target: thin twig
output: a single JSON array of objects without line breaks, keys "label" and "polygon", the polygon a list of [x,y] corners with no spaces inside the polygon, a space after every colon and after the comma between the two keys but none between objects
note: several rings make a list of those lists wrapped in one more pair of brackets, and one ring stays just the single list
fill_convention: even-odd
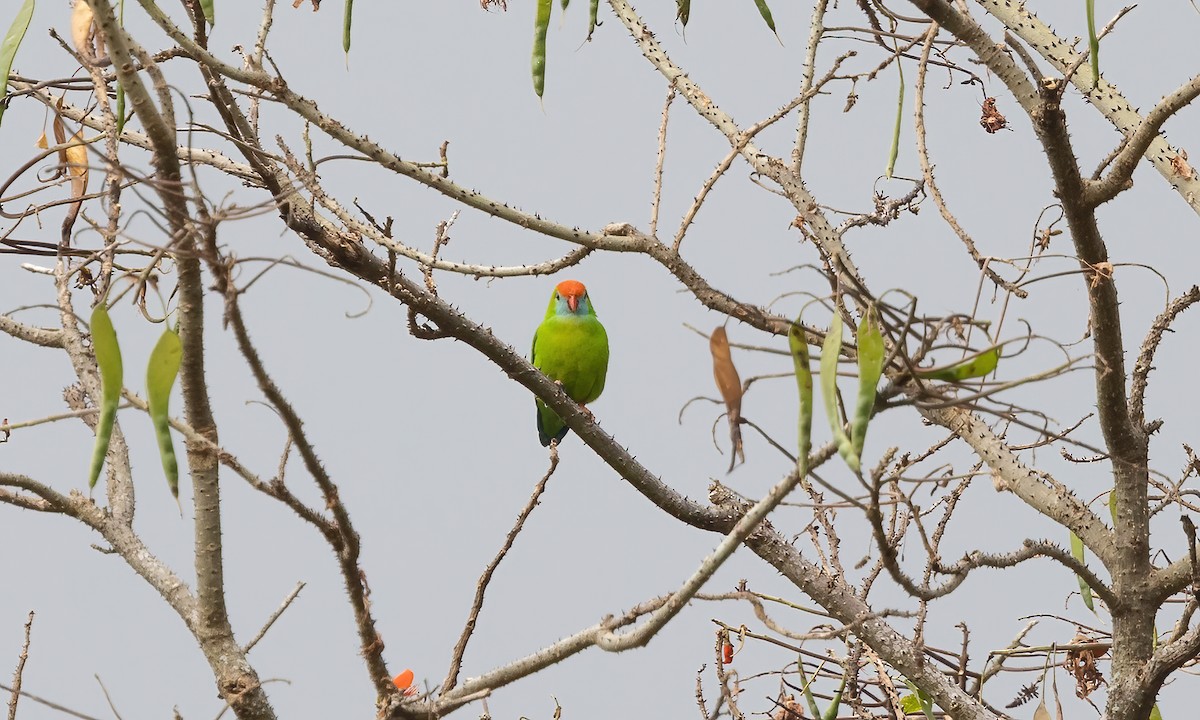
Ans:
[{"label": "thin twig", "polygon": [[306,585],[303,581],[299,581],[294,588],[283,601],[279,607],[273,612],[259,631],[243,648],[243,652],[248,654],[253,647],[264,637],[267,632],[278,619],[288,608]]},{"label": "thin twig", "polygon": [[14,673],[10,699],[8,705],[8,720],[15,720],[18,701],[21,694],[21,688],[24,668],[28,657],[31,629],[35,613],[31,610],[28,615],[28,619],[24,626],[24,639],[16,668]]},{"label": "thin twig", "polygon": [[668,90],[662,113],[662,118],[658,134],[658,147],[654,178],[654,185],[652,206],[649,224],[649,235],[657,238],[657,229],[660,209],[666,146],[667,130],[670,106],[676,95],[676,88],[672,85]]},{"label": "thin twig", "polygon": [[[99,718],[76,711],[46,699],[23,690],[19,691],[20,696],[27,698],[31,701],[38,703],[64,714],[83,720],[101,720]],[[0,691],[12,692],[13,688],[0,684]]]},{"label": "thin twig", "polygon": [[118,720],[122,720],[122,717],[116,708],[102,680],[98,674],[94,674],[94,676],[101,688],[105,698],[112,712],[117,719]]},{"label": "thin twig", "polygon": [[473,602],[465,625],[454,650],[449,670],[441,689],[442,695],[454,688],[461,668],[462,659],[481,610],[486,590],[496,569],[511,548],[529,516],[537,504],[557,466],[559,460],[556,446],[552,444],[550,454],[550,465],[546,473],[537,484],[529,500],[518,516],[514,525],[507,535],[504,544],[479,578]]}]

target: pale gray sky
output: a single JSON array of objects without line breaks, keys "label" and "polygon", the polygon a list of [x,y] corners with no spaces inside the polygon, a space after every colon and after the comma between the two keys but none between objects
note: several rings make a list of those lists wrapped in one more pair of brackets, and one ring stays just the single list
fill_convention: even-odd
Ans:
[{"label": "pale gray sky", "polygon": [[[276,268],[244,298],[248,321],[269,370],[300,412],[364,539],[363,559],[389,666],[440,684],[478,577],[546,468],[530,395],[462,343],[417,341],[407,333],[404,308],[377,293],[366,316],[364,295],[342,283]],[[529,74],[532,8],[514,1],[508,12],[482,12],[476,2],[358,2],[348,69],[340,47],[341,5],[328,2],[320,12],[277,7],[271,54],[293,89],[406,159],[431,160],[449,139],[452,176],[461,184],[564,223],[596,229],[614,220],[647,227],[657,131],[666,86],[605,6],[593,43],[583,45],[587,6],[580,0],[552,21],[544,108],[533,94]],[[0,507],[0,547],[6,548],[0,603],[0,669],[16,659],[25,612],[38,611],[24,688],[99,718],[110,716],[93,674],[100,675],[122,717],[213,717],[221,707],[207,666],[182,624],[157,594],[119,560],[88,547],[98,539],[71,521]],[[547,494],[494,579],[462,673],[475,676],[680,584],[719,540],[668,519],[571,437]],[[564,275],[586,282],[613,346],[607,389],[593,409],[602,426],[675,488],[700,499],[713,476],[757,497],[788,471],[788,463],[754,435],[747,435],[747,463],[729,477],[710,437],[715,406],[695,404],[678,425],[678,409],[693,395],[714,396],[707,343],[682,326],[722,323],[644,256],[594,255]],[[235,630],[247,640],[299,579],[308,587],[250,656],[269,688],[280,717],[372,717],[374,701],[333,557],[323,541],[284,507],[226,476],[226,580]],[[978,125],[981,91],[931,70],[927,106],[931,150],[942,188],[985,254],[1022,255],[1040,208],[1052,202],[1045,163],[1027,120],[994,78],[986,82],[1013,128],[989,137]],[[495,694],[488,703],[495,718],[549,718],[557,697],[566,718],[694,717],[695,671],[712,660],[713,618],[753,624],[746,608],[698,603],[686,611],[646,648],[616,656],[593,649]],[[751,2],[695,5],[684,43],[668,0],[637,5],[678,64],[745,127],[776,110],[799,88],[810,6],[773,2],[782,45],[764,27]],[[720,289],[760,305],[791,291],[828,292],[815,273],[770,274],[818,258],[788,225],[794,214],[783,200],[751,184],[740,160],[717,187],[684,245],[684,255]],[[873,82],[860,82],[855,110],[843,115],[846,83],[816,102],[806,165],[808,187],[828,207],[866,210],[888,154],[898,82],[892,67]],[[971,312],[978,271],[927,201],[919,216],[847,235],[848,246],[876,292],[904,287],[931,313]],[[974,662],[1015,635],[1021,615],[1048,611],[1103,625],[1080,607],[1071,574],[1042,561],[1006,574],[981,572],[936,608],[927,634],[932,645],[957,647],[960,619],[972,628]],[[1102,70],[1143,110],[1197,71],[1199,14],[1181,2],[1143,4],[1103,43]],[[1101,213],[1114,261],[1147,263],[1164,272],[1176,294],[1196,281],[1195,216],[1154,170],[1143,167],[1132,190]],[[223,330],[215,297],[210,305],[209,371],[223,444],[265,475],[272,475],[285,437]],[[396,222],[397,238],[424,248],[457,206],[429,189],[359,163],[339,160],[321,166],[325,186]],[[132,445],[139,504],[136,528],[160,557],[190,580],[192,535],[165,489],[149,424],[137,411],[122,411],[121,422]],[[525,353],[554,279],[479,281],[441,274],[441,295]],[[0,416],[19,421],[62,411],[61,389],[74,379],[64,355],[0,339]],[[981,480],[948,534],[949,558],[974,548],[1013,549],[1027,536],[1066,541],[1060,530]],[[661,227],[669,233],[728,146],[680,100],[671,111]],[[0,450],[0,468],[32,475],[62,491],[83,487],[92,436],[80,422],[19,431]],[[1155,443],[1160,471],[1177,474],[1198,411],[1184,394],[1194,341],[1186,331],[1168,339],[1151,392],[1151,414],[1169,419]],[[465,209],[443,254],[449,259],[506,264],[548,259],[570,248]],[[1009,335],[1023,316],[1041,333],[1068,341],[1083,336],[1087,304],[1078,277],[1047,280],[1033,300],[1009,308]],[[69,27],[66,5],[42,1],[13,69],[42,78],[69,75],[75,67],[45,32]],[[223,225],[220,240],[242,256],[288,256],[321,265],[270,216]],[[795,422],[794,384],[785,378],[756,386],[745,401],[745,415],[791,444]],[[1068,425],[1089,411],[1091,375],[1080,373],[1016,394]],[[1151,273],[1128,269],[1119,275],[1132,347],[1164,300],[1162,285]],[[6,175],[32,152],[45,112],[24,99],[8,109],[0,135]],[[218,1],[211,47],[227,59],[254,40],[259,4]],[[0,310],[53,301],[51,282],[6,255],[0,263]],[[1090,170],[1111,147],[1117,134],[1071,91],[1067,108],[1083,166]],[[141,364],[158,333],[124,305],[113,312],[126,358],[126,384],[141,392]],[[866,465],[887,446],[940,438],[904,410],[886,414],[870,432]],[[745,576],[756,589],[805,600],[749,553],[738,553],[709,586],[723,591]],[[1101,469],[1069,465],[1045,451],[1036,458],[1088,500],[1109,488]],[[1082,3],[1030,3],[1066,36],[1086,34]],[[789,658],[755,643],[736,660],[743,674],[776,669]],[[912,65],[897,175],[918,176],[911,122]],[[818,74],[845,48],[859,49],[854,71],[870,69],[880,57],[869,45],[831,41],[821,54]],[[205,172],[209,195],[245,205],[266,199]],[[738,353],[742,376],[788,370],[787,358]],[[852,561],[867,551],[865,525],[845,512],[844,556]],[[136,38],[153,50],[167,42],[131,2],[126,15]],[[796,129],[793,115],[760,137],[766,150],[787,155]],[[1165,127],[1174,144],[1195,147],[1197,111],[1192,108]],[[1061,361],[1047,344],[1000,375],[1014,378]],[[1187,718],[1190,677],[1164,694],[1164,718]],[[298,147],[299,125],[267,107],[265,125]],[[53,242],[61,215],[54,210],[21,236]],[[172,60],[168,76],[189,94],[200,91],[199,77]],[[1034,641],[1070,640],[1071,629],[1048,620]],[[163,239],[145,219],[132,221],[131,235],[153,244]],[[783,345],[731,323],[732,341]],[[21,720],[62,717],[24,700]],[[776,526],[803,528],[804,511],[783,510]],[[826,23],[863,24],[849,2]],[[1159,517],[1165,544],[1177,548],[1175,517]],[[301,468],[293,462],[289,483],[315,499]],[[811,616],[778,614],[782,623],[801,631],[815,622]],[[750,686],[749,698],[775,694],[768,680]],[[1064,259],[1043,261],[1042,274],[1074,266]],[[1096,13],[1105,22],[1120,6],[1099,0]],[[851,482],[847,471],[829,468],[827,480]],[[979,313],[996,320],[1000,306],[984,304]],[[792,296],[779,305],[794,313],[803,301]],[[54,323],[50,310],[23,316]],[[318,137],[317,154],[338,151]]]}]

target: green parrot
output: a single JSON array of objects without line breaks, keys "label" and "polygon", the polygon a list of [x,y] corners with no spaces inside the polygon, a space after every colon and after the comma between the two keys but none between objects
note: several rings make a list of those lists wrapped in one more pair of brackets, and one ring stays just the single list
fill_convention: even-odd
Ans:
[{"label": "green parrot", "polygon": [[[560,383],[567,395],[582,407],[598,398],[604,388],[609,356],[609,346],[606,331],[598,319],[584,284],[574,280],[565,280],[557,285],[552,295],[544,319],[535,332],[530,362],[551,379]],[[561,441],[569,430],[561,418],[540,399],[536,399],[537,425],[541,444],[548,447],[552,441]]]}]

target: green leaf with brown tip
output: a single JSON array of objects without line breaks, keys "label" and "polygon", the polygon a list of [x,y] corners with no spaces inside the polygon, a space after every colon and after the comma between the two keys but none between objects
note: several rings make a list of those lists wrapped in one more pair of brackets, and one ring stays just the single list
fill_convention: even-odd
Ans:
[{"label": "green leaf with brown tip", "polygon": [[590,0],[589,9],[589,18],[588,31],[586,41],[591,41],[595,29],[598,23],[598,16],[599,0]]}]

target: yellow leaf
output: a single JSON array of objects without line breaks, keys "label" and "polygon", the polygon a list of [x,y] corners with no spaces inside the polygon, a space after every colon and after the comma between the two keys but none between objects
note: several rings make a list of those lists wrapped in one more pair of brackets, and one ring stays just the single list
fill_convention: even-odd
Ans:
[{"label": "yellow leaf", "polygon": [[72,137],[72,141],[80,144],[66,148],[66,165],[71,178],[72,192],[72,197],[78,198],[85,194],[88,182],[89,169],[88,164],[88,152],[80,131]]},{"label": "yellow leaf", "polygon": [[42,149],[48,149],[48,143],[46,133],[43,131],[35,143],[35,146]]},{"label": "yellow leaf", "polygon": [[94,13],[88,4],[82,0],[76,0],[72,13],[71,24],[71,36],[77,51],[86,57],[94,56],[91,44],[91,37],[94,18]]}]

